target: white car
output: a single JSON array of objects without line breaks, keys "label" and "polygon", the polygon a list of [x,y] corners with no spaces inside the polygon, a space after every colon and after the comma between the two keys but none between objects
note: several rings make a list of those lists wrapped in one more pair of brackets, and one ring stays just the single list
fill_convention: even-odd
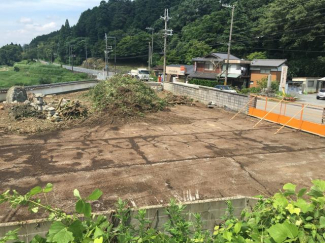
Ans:
[{"label": "white car", "polygon": [[321,89],[317,95],[317,99],[325,99],[325,89]]},{"label": "white car", "polygon": [[225,85],[217,85],[213,88],[217,88],[216,89],[232,93],[237,93],[237,91],[233,89],[229,86]]}]

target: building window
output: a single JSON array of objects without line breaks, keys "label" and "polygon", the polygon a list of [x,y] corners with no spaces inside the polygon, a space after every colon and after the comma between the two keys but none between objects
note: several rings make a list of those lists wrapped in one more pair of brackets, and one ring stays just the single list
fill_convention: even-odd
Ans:
[{"label": "building window", "polygon": [[270,74],[271,72],[271,70],[269,69],[261,69],[261,73],[266,74]]},{"label": "building window", "polygon": [[212,63],[208,62],[206,62],[205,65],[205,70],[213,71],[214,69],[214,67]]},{"label": "building window", "polygon": [[314,81],[308,81],[308,87],[314,87]]}]

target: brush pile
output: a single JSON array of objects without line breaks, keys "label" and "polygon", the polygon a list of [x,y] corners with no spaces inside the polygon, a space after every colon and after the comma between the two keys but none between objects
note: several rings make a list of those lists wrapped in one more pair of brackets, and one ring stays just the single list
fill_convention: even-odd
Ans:
[{"label": "brush pile", "polygon": [[195,104],[192,99],[186,96],[181,96],[175,95],[170,92],[167,92],[167,96],[166,94],[165,99],[168,105],[174,106],[175,105],[185,105],[194,106]]},{"label": "brush pile", "polygon": [[64,104],[59,106],[59,107],[57,110],[58,115],[63,119],[66,120],[70,120],[80,118],[84,118],[88,116],[88,110],[86,107],[82,106],[80,102],[78,100],[76,101],[71,101],[67,102]]},{"label": "brush pile", "polygon": [[146,113],[151,112],[155,112],[162,110],[166,107],[166,103],[164,99],[159,98],[153,89],[152,89],[143,82],[133,78],[129,77],[125,77],[118,75],[106,81],[100,83],[92,89],[89,93],[89,95],[95,109],[101,111],[105,112],[113,116],[124,117],[130,117],[141,116]]}]

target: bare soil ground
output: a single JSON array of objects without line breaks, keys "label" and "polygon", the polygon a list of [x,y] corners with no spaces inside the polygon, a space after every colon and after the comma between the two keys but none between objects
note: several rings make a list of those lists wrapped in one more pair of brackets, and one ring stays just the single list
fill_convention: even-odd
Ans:
[{"label": "bare soil ground", "polygon": [[[0,133],[0,191],[15,189],[23,194],[36,185],[44,186],[48,181],[54,184],[55,189],[47,198],[48,202],[71,212],[74,207],[73,189],[78,188],[83,196],[98,188],[104,192],[103,198],[93,204],[95,210],[100,211],[109,210],[119,198],[127,200],[134,206],[154,205],[167,203],[171,197],[182,201],[237,196],[271,195],[279,190],[287,182],[296,183],[300,187],[309,186],[312,179],[325,179],[325,139],[286,128],[278,135],[273,134],[279,126],[265,122],[256,128],[252,128],[257,120],[243,115],[229,121],[233,114],[220,109],[209,109],[200,104],[196,106],[177,106],[166,112],[160,112],[132,122],[117,124],[103,121],[96,123],[80,124],[76,127],[44,134],[31,135]],[[30,218],[22,208],[9,209],[3,205],[0,208],[0,222],[18,221]]]}]

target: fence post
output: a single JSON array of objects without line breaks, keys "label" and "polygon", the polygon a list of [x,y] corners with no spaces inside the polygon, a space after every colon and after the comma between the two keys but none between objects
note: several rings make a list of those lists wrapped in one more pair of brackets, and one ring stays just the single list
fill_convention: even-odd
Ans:
[{"label": "fence post", "polygon": [[278,101],[280,102],[276,104],[264,117],[260,119],[261,120],[257,122],[253,127],[254,128],[264,120],[265,120],[265,119],[278,105],[283,102],[284,99],[280,100],[282,101]]},{"label": "fence post", "polygon": [[[289,122],[286,122],[280,129],[279,128],[275,134],[277,134],[286,126],[300,113],[302,114],[303,110],[308,107],[308,103],[306,106],[302,105],[302,109],[298,111],[295,115],[291,117],[292,118],[287,121]],[[301,123],[300,130],[302,125],[302,121],[301,119]],[[302,115],[301,118],[302,120]]]},{"label": "fence post", "polygon": [[268,97],[266,97],[265,104],[265,112],[266,112],[268,101]]}]

